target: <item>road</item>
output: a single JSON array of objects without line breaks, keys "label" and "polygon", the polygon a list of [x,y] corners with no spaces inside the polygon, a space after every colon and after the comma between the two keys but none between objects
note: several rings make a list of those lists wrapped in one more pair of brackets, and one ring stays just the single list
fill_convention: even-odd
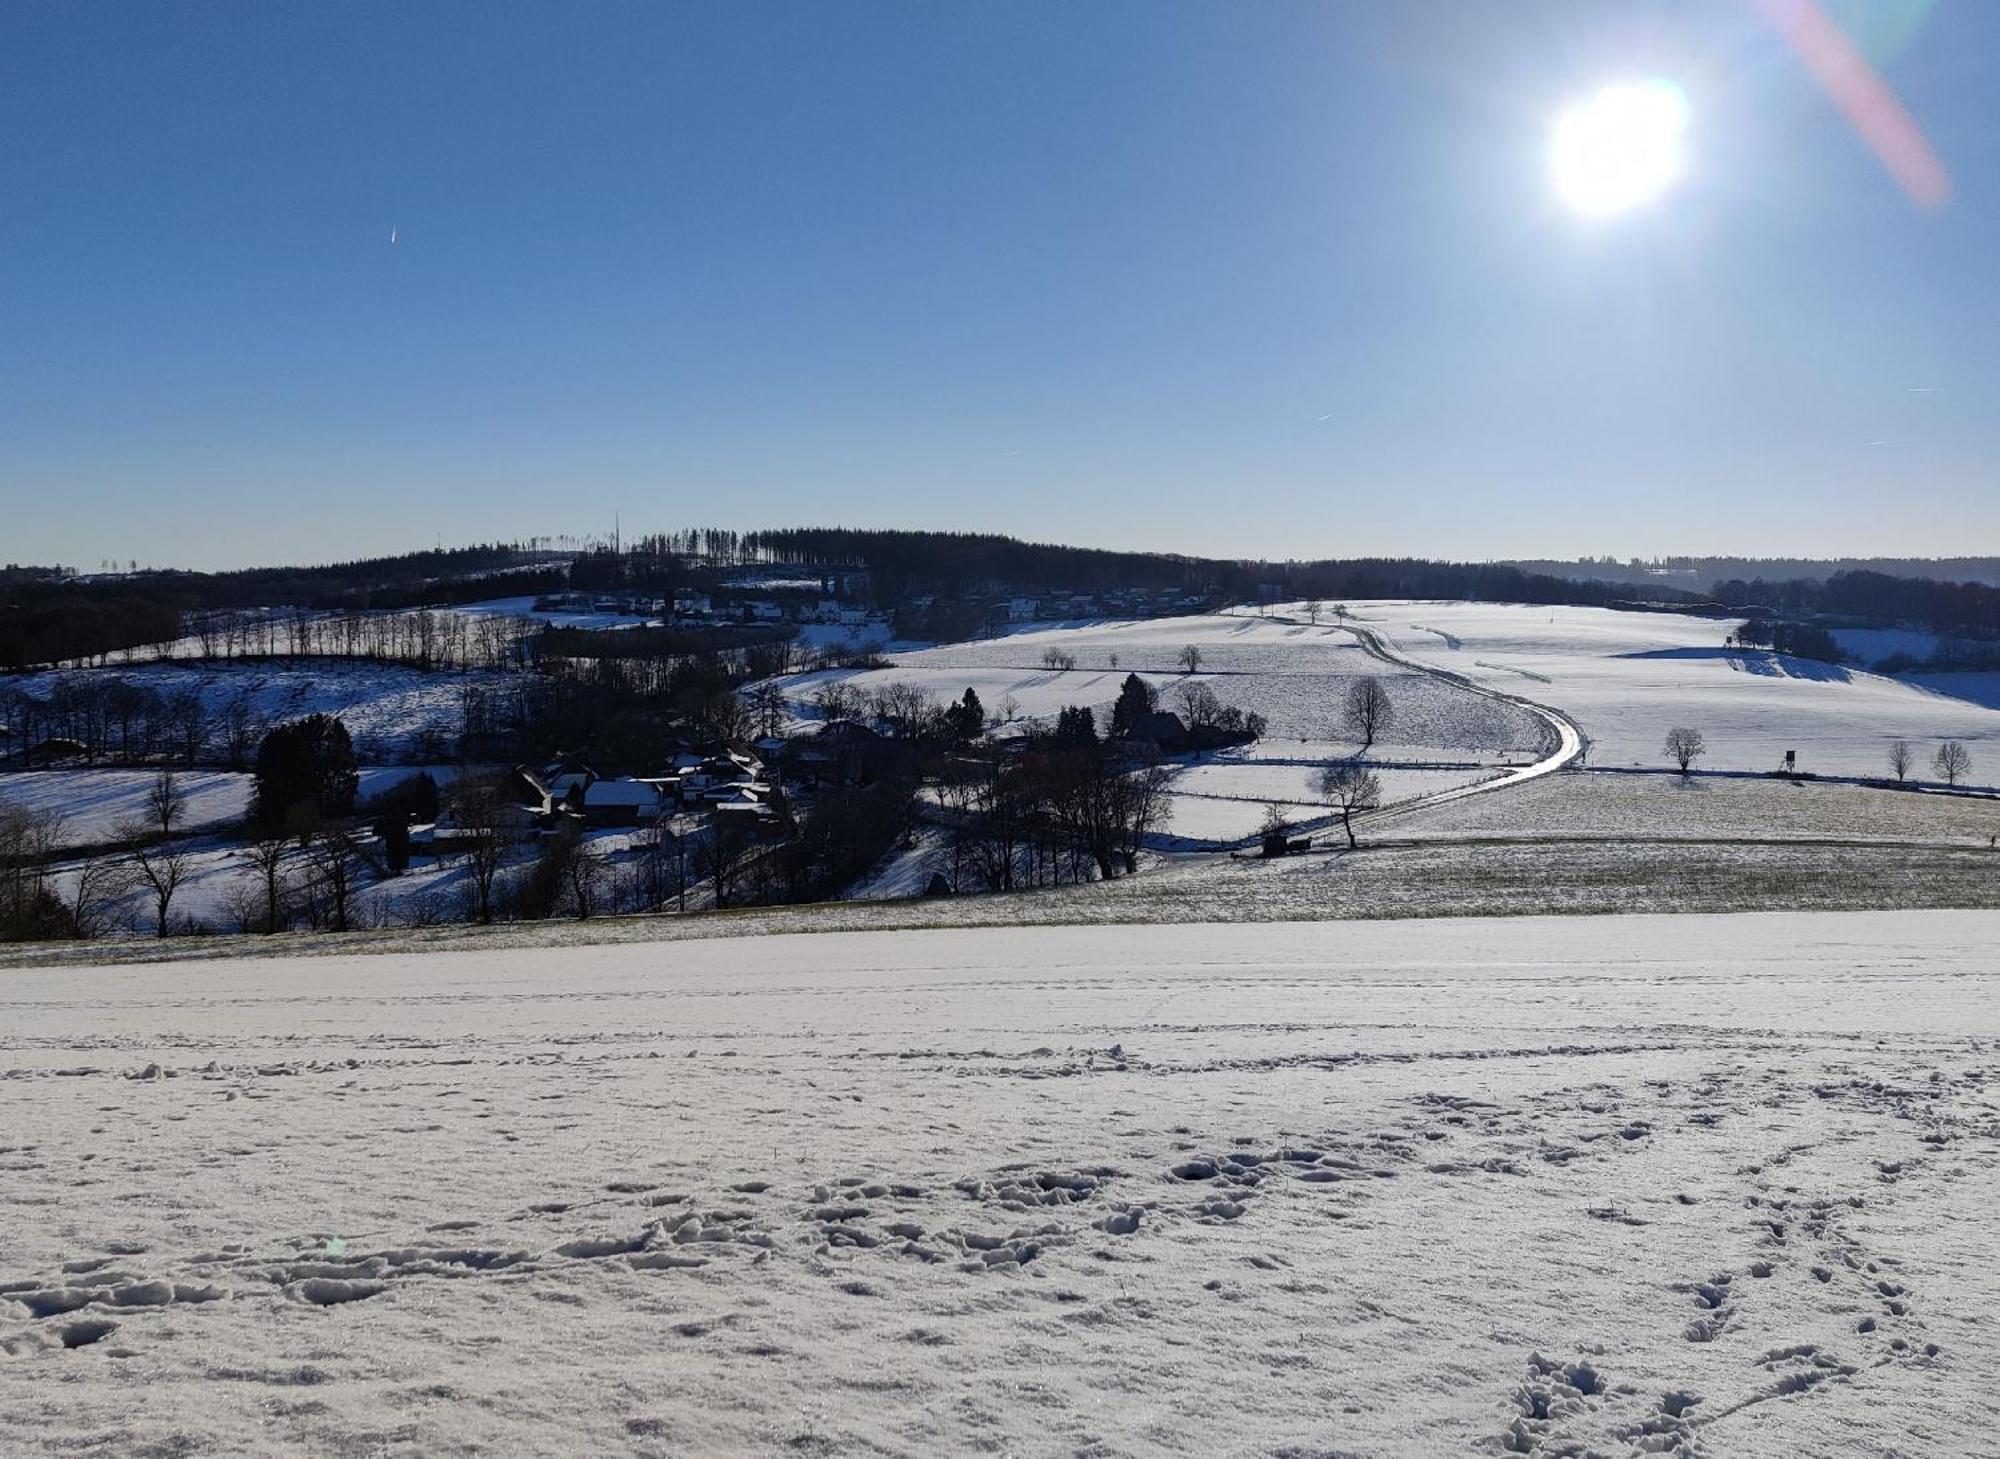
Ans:
[{"label": "road", "polygon": [[[1475,795],[1487,794],[1513,788],[1557,771],[1574,762],[1583,751],[1585,740],[1579,728],[1562,711],[1520,695],[1499,690],[1393,650],[1375,632],[1346,621],[1334,625],[1353,636],[1364,651],[1381,662],[1438,679],[1466,692],[1517,706],[1543,721],[1556,738],[1555,749],[1530,764],[1508,768],[1493,778],[1424,795],[1354,815],[1354,822],[1373,824]],[[1298,823],[1293,831],[1307,835],[1341,825],[1341,816],[1332,814]],[[1253,835],[1233,844],[1234,851],[1259,846],[1261,838]],[[1273,620],[1308,626],[1307,621],[1290,615],[1272,615]]]}]

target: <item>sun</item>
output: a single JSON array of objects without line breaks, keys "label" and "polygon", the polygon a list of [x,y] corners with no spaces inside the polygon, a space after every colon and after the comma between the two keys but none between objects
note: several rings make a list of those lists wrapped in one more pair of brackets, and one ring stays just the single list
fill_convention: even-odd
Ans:
[{"label": "sun", "polygon": [[1589,98],[1568,107],[1556,120],[1550,137],[1549,164],[1556,191],[1566,204],[1585,217],[1608,217],[1632,211],[1660,198],[1678,179],[1684,170],[1683,138],[1690,108],[1680,88],[1662,79],[1607,85]]}]

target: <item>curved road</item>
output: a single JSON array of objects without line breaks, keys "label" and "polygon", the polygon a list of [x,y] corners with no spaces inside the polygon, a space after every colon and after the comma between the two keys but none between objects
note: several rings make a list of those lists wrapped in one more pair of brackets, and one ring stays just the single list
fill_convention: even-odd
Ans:
[{"label": "curved road", "polygon": [[[1383,662],[1432,677],[1468,692],[1517,706],[1541,719],[1556,736],[1556,749],[1528,765],[1510,767],[1494,778],[1427,794],[1355,815],[1356,822],[1379,821],[1472,796],[1508,789],[1552,773],[1573,762],[1582,752],[1585,739],[1575,723],[1560,711],[1520,695],[1508,693],[1393,650],[1373,631],[1347,623],[1334,625],[1353,635],[1364,652]],[[1302,822],[1294,828],[1297,833],[1313,833],[1340,825],[1340,816],[1334,814]],[[1231,850],[1258,846],[1261,838],[1253,836],[1226,845]],[[1274,620],[1307,626],[1304,621],[1288,615],[1273,615]]]}]

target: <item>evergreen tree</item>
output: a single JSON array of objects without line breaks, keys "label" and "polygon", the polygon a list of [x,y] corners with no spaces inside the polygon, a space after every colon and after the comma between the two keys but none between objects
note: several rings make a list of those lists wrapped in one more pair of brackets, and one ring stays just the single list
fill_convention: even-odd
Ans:
[{"label": "evergreen tree", "polygon": [[317,714],[273,728],[260,744],[256,758],[252,818],[260,827],[282,826],[296,809],[305,808],[320,818],[337,818],[352,814],[359,781],[357,764],[349,734],[339,718]]},{"label": "evergreen tree", "polygon": [[983,704],[973,688],[968,687],[960,700],[945,711],[944,716],[948,728],[955,738],[967,742],[976,738],[984,729],[986,720]]},{"label": "evergreen tree", "polygon": [[1094,716],[1088,706],[1064,706],[1059,712],[1052,738],[1057,746],[1076,747],[1094,747],[1098,742]]},{"label": "evergreen tree", "polygon": [[1158,702],[1156,691],[1135,673],[1129,673],[1123,682],[1111,714],[1110,733],[1111,737],[1127,737],[1137,732],[1143,724],[1146,716],[1156,711]]},{"label": "evergreen tree", "polygon": [[382,840],[385,865],[390,875],[399,875],[406,871],[410,863],[411,849],[409,822],[400,814],[392,814],[384,824]]}]

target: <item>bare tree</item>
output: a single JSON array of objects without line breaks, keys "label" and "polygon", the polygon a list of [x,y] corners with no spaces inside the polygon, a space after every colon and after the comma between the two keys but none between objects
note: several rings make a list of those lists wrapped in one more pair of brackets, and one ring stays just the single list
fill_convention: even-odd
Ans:
[{"label": "bare tree", "polygon": [[463,777],[452,784],[450,795],[450,818],[461,834],[459,841],[468,875],[471,909],[479,922],[491,923],[495,909],[494,888],[506,851],[507,839],[504,833],[508,804],[497,782],[483,777]]},{"label": "bare tree", "polygon": [[1666,755],[1675,762],[1684,778],[1690,774],[1693,762],[1705,753],[1705,740],[1700,730],[1688,727],[1674,727],[1667,733],[1664,746]]},{"label": "bare tree", "polygon": [[257,880],[258,900],[254,918],[266,934],[278,932],[289,920],[288,905],[291,888],[285,869],[288,841],[284,836],[266,834],[251,843],[244,853]]},{"label": "bare tree", "polygon": [[66,907],[70,935],[82,941],[101,935],[109,925],[119,902],[133,889],[130,869],[122,860],[109,857],[85,859],[77,868]]},{"label": "bare tree", "polygon": [[1304,605],[1309,617],[1310,622],[1316,625],[1323,608],[1322,602],[1316,599],[1308,599]]},{"label": "bare tree", "polygon": [[1356,679],[1348,688],[1344,709],[1344,722],[1361,744],[1362,753],[1366,753],[1392,721],[1394,712],[1390,695],[1378,677],[1369,675]]},{"label": "bare tree", "polygon": [[788,709],[788,704],[782,689],[775,680],[768,680],[758,684],[746,691],[745,698],[758,734],[764,737],[776,737],[781,731]]},{"label": "bare tree", "polygon": [[600,906],[601,894],[608,876],[609,867],[603,854],[587,840],[580,840],[565,868],[566,890],[570,910],[578,920],[588,919]]},{"label": "bare tree", "polygon": [[1208,730],[1219,724],[1224,712],[1224,706],[1212,687],[1202,682],[1185,682],[1178,687],[1175,697],[1180,706],[1183,719],[1190,730]]},{"label": "bare tree", "polygon": [[1934,757],[1933,766],[1936,774],[1950,786],[1954,786],[1971,771],[1971,757],[1967,748],[1961,741],[1947,740],[1940,745]]},{"label": "bare tree", "polygon": [[157,826],[161,840],[171,838],[185,815],[188,795],[172,769],[162,769],[156,775],[147,790],[146,804],[152,821]]},{"label": "bare tree", "polygon": [[208,712],[200,692],[193,689],[182,689],[166,696],[165,711],[174,747],[186,765],[193,766],[201,754],[208,727]]},{"label": "bare tree", "polygon": [[48,892],[48,868],[62,837],[62,817],[58,812],[17,807],[0,800],[0,936],[40,937],[50,935],[59,924],[68,922],[67,908]]},{"label": "bare tree", "polygon": [[662,820],[645,829],[635,844],[640,858],[634,869],[634,891],[639,910],[651,911],[664,909],[670,900],[677,900],[680,912],[686,910],[687,864],[686,839],[677,826]]},{"label": "bare tree", "polygon": [[1178,662],[1185,674],[1190,675],[1197,673],[1203,660],[1203,656],[1198,646],[1191,643],[1183,646],[1178,655]]},{"label": "bare tree", "polygon": [[1045,651],[1042,657],[1043,666],[1055,672],[1064,672],[1075,669],[1075,656],[1058,648],[1051,647]]},{"label": "bare tree", "polygon": [[307,853],[313,876],[311,887],[311,909],[316,926],[327,931],[347,931],[353,926],[356,894],[366,862],[354,834],[342,825],[321,830],[314,836]]},{"label": "bare tree", "polygon": [[710,833],[696,844],[694,855],[697,875],[708,878],[712,884],[713,905],[718,909],[728,906],[735,877],[751,847],[748,831],[731,817],[718,815],[711,818]]},{"label": "bare tree", "polygon": [[908,681],[895,681],[875,691],[873,707],[877,718],[893,728],[900,738],[921,738],[935,731],[940,722],[942,710],[935,697],[916,683]]},{"label": "bare tree", "polygon": [[1278,802],[1266,802],[1259,834],[1263,852],[1267,856],[1282,852],[1293,827],[1292,822]]},{"label": "bare tree", "polygon": [[1888,748],[1888,762],[1895,779],[1900,784],[1905,782],[1912,763],[1913,754],[1911,745],[1905,740],[1898,739],[1891,742]]},{"label": "bare tree", "polygon": [[862,708],[861,694],[852,686],[840,680],[831,680],[821,685],[813,696],[813,703],[823,721],[831,723],[857,719]]},{"label": "bare tree", "polygon": [[1356,761],[1343,761],[1327,766],[1321,773],[1320,790],[1341,812],[1342,824],[1352,850],[1358,845],[1351,821],[1355,813],[1376,808],[1380,804],[1381,788],[1379,777]]},{"label": "bare tree", "polygon": [[195,866],[194,859],[183,843],[150,841],[150,826],[144,823],[132,823],[121,827],[119,835],[133,845],[131,865],[140,884],[151,896],[155,911],[155,934],[161,939],[168,935],[172,902],[176,894],[192,876]]}]

